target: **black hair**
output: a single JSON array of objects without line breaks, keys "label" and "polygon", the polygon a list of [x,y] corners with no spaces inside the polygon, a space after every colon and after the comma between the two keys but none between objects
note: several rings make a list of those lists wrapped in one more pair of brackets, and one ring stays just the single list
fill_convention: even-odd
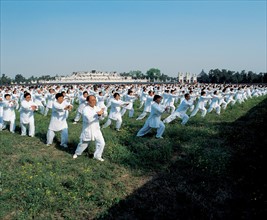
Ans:
[{"label": "black hair", "polygon": [[159,98],[163,98],[159,95],[155,95],[153,98],[153,101],[155,101]]},{"label": "black hair", "polygon": [[191,95],[188,94],[190,93],[186,93],[184,96],[185,98]]},{"label": "black hair", "polygon": [[24,93],[24,98],[26,98],[29,94],[31,97],[31,94],[27,92]]},{"label": "black hair", "polygon": [[113,97],[116,98],[118,96],[120,96],[120,94],[116,92],[117,93],[114,93]]},{"label": "black hair", "polygon": [[12,96],[9,94],[5,94],[4,97],[5,98],[8,96]]},{"label": "black hair", "polygon": [[56,100],[57,99],[60,97],[64,97],[62,93],[57,93],[55,96]]},{"label": "black hair", "polygon": [[89,95],[88,97],[87,95],[86,101],[88,102],[90,98],[91,97],[95,97],[95,95]]}]

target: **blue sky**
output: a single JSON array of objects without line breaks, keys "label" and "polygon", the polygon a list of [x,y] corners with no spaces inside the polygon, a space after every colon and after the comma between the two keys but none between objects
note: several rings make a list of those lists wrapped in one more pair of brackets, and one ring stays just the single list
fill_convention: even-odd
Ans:
[{"label": "blue sky", "polygon": [[169,76],[177,76],[178,72],[200,73],[202,69],[208,71],[215,68],[239,71],[243,70],[257,72],[267,72],[266,43],[266,1],[145,1],[47,1],[1,0],[1,73],[13,77],[17,74],[22,74],[26,77],[41,75],[68,75],[75,71],[84,71],[93,70],[127,72],[131,70],[140,70],[144,72],[151,68],[157,68]]}]

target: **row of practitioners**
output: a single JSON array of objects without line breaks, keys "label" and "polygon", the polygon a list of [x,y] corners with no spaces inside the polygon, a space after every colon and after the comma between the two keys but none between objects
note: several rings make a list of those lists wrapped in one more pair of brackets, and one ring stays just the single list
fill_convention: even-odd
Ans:
[{"label": "row of practitioners", "polygon": [[[86,104],[82,112],[83,129],[80,138],[80,142],[78,145],[73,158],[77,158],[87,148],[90,141],[95,141],[96,146],[95,147],[94,158],[100,161],[105,161],[102,157],[103,151],[105,146],[105,142],[100,128],[99,121],[104,119],[107,115],[106,108],[97,105],[97,101],[95,95],[90,95],[86,97]],[[159,95],[153,95],[150,114],[143,127],[138,131],[137,136],[143,136],[149,132],[154,127],[157,131],[156,138],[162,138],[165,128],[164,123],[169,123],[177,117],[182,118],[182,124],[186,123],[189,117],[187,116],[186,112],[193,104],[189,93],[186,93],[183,100],[175,112],[174,112],[168,117],[162,121],[161,118],[162,114],[169,111],[169,106],[163,105],[162,102],[163,97]],[[61,146],[67,148],[68,138],[68,128],[67,119],[70,111],[73,107],[69,102],[64,99],[63,93],[57,93],[55,96],[55,101],[53,102],[51,118],[48,129],[47,136],[47,144],[48,146],[52,144],[56,132],[61,132]],[[21,127],[22,131],[21,135],[26,135],[26,125],[29,124],[29,136],[34,136],[34,112],[38,109],[35,103],[31,101],[31,93],[24,93],[24,99],[21,103],[20,118]],[[114,93],[114,97],[111,102],[111,108],[107,122],[103,125],[103,129],[111,125],[111,121],[116,121],[116,129],[119,130],[122,121],[121,118],[121,107],[127,107],[132,103],[120,100],[120,93]],[[10,95],[6,94],[5,96],[4,105],[8,105],[14,108],[16,104],[14,100],[10,100]],[[10,123],[10,129],[12,128],[11,132],[14,132],[14,124]],[[205,93],[203,90],[202,94],[205,99]],[[133,92],[129,91],[129,95]]]},{"label": "row of practitioners", "polygon": [[[81,135],[80,136],[80,142],[78,145],[73,158],[77,158],[77,156],[82,154],[83,151],[87,148],[90,141],[95,141],[95,147],[94,158],[100,161],[104,161],[102,154],[104,149],[105,143],[100,127],[99,120],[103,120],[107,115],[107,110],[96,105],[96,98],[93,94],[86,97],[87,105],[83,108],[82,116],[83,126]],[[64,95],[61,93],[57,93],[52,108],[51,120],[50,121],[47,133],[47,146],[52,144],[56,132],[61,132],[61,141],[60,145],[66,149],[68,146],[68,127],[67,120],[69,113],[73,106],[68,102],[64,100]],[[144,126],[138,133],[137,136],[143,136],[152,128],[156,128],[158,129],[156,137],[161,139],[165,128],[160,119],[163,108],[160,104],[162,97],[156,94],[153,99],[154,101],[151,108],[151,114]],[[24,93],[24,99],[21,103],[20,116],[20,122],[22,131],[21,135],[26,135],[26,125],[29,125],[29,136],[34,136],[34,113],[37,109],[37,105],[31,100],[31,93]],[[109,118],[103,127],[107,127],[111,122],[111,120],[116,121],[116,127],[120,126],[120,121],[117,117],[121,118],[121,107],[129,105],[131,103],[120,100],[120,94],[115,92],[111,105],[111,110],[109,114]],[[5,94],[4,106],[9,105],[10,109],[15,108],[16,104],[14,100],[10,100],[10,95]],[[10,131],[14,133],[14,123],[15,115],[13,115],[12,121],[9,119],[3,122],[10,122]],[[164,110],[167,110],[167,106]]]},{"label": "row of practitioners", "polygon": [[[147,97],[150,90],[163,97],[162,101],[164,105],[169,105],[171,114],[175,109],[174,103],[177,104],[183,100],[185,93],[190,93],[191,99],[195,99],[195,97],[199,97],[202,90],[204,90],[208,96],[213,94],[215,90],[223,96],[225,100],[231,98],[238,102],[242,102],[242,99],[250,98],[252,96],[257,96],[266,90],[266,88],[262,86],[242,86],[230,85],[226,86],[222,85],[197,84],[193,86],[185,85],[173,85],[164,84],[160,85],[108,85],[110,86],[105,85],[97,86],[93,85],[83,86],[78,86],[74,85],[68,86],[56,86],[46,87],[48,86],[34,88],[32,87],[25,87],[21,86],[9,87],[4,88],[0,87],[0,97],[10,93],[11,99],[17,102],[16,108],[19,109],[20,105],[24,98],[25,90],[31,94],[32,100],[37,105],[40,112],[45,115],[52,109],[52,105],[55,99],[55,94],[61,92],[65,91],[64,97],[73,105],[75,100],[80,103],[83,98],[83,92],[86,92],[97,97],[97,102],[105,102],[107,107],[113,97],[113,94],[116,92],[120,94],[122,100],[127,101],[129,88],[140,100],[140,108],[142,108],[145,103]],[[79,116],[77,116],[77,122],[81,115],[81,111]],[[129,111],[129,114],[133,115],[133,111]]]},{"label": "row of practitioners", "polygon": [[[236,102],[241,103],[252,97],[266,94],[266,89],[260,92],[249,94],[251,93],[245,93],[239,90],[235,91],[226,87],[219,95],[218,90],[212,91],[203,89],[199,95],[194,94],[192,90],[187,94],[185,94],[182,98],[180,93],[175,92],[175,90],[171,90],[169,95],[167,90],[163,95],[160,103],[167,107],[167,112],[172,114],[164,120],[164,123],[168,123],[178,117],[182,119],[182,124],[186,124],[189,119],[187,113],[188,108],[191,112],[190,118],[191,117],[195,116],[199,110],[204,118],[207,112],[212,112],[214,108],[219,115],[222,107],[225,110],[228,104],[234,105]],[[151,111],[151,107],[153,103],[154,91],[150,90],[146,96],[146,89],[144,86],[142,95],[139,96],[129,89],[127,95],[123,95],[125,100],[125,101],[120,100],[122,95],[118,93],[113,93],[113,98],[109,98],[105,105],[106,95],[101,91],[95,96],[97,99],[97,105],[107,113],[109,107],[111,108],[107,122],[104,124],[103,128],[107,127],[114,121],[116,121],[116,128],[119,132],[122,122],[122,117],[128,109],[129,113],[129,117],[133,117],[134,111],[133,102],[139,97],[141,103],[139,109],[143,105],[142,101],[144,101],[144,109],[142,113],[136,120],[141,120],[147,116]],[[24,93],[24,98],[21,102],[20,113],[20,122],[22,131],[22,135],[25,135],[25,124],[29,124],[29,135],[34,137],[34,125],[33,112],[39,109],[38,103],[32,101],[31,94],[27,92]],[[11,94],[5,94],[4,99],[0,97],[0,130],[6,128],[7,123],[10,123],[10,131],[14,133],[15,125],[15,109],[17,109],[18,104],[16,99],[12,99]],[[90,95],[87,91],[83,91],[82,95],[79,98],[79,105],[74,122],[75,125],[80,119],[84,108],[87,104],[86,98]],[[72,107],[71,101],[67,97],[65,92],[62,92],[64,103]],[[180,98],[180,103],[175,111],[175,106],[174,106],[176,98]],[[121,105],[123,107],[121,111],[120,110]],[[209,91],[209,96],[206,91]],[[207,105],[209,105],[208,110]]]},{"label": "row of practitioners", "polygon": [[[241,103],[250,98],[266,94],[266,88],[262,87],[257,88],[257,87],[218,87],[215,86],[211,87],[203,87],[199,95],[199,87],[189,90],[190,98],[185,99],[184,91],[187,91],[185,87],[182,91],[173,89],[175,88],[166,87],[166,90],[162,94],[161,104],[168,106],[168,113],[171,113],[171,117],[165,120],[164,122],[168,123],[177,117],[182,118],[182,124],[184,124],[188,121],[189,117],[186,113],[189,105],[191,113],[190,117],[195,116],[199,110],[202,117],[205,117],[206,113],[212,112],[215,108],[217,114],[220,114],[221,108],[225,109],[230,104]],[[138,116],[137,120],[141,120],[146,117],[146,115],[150,113],[155,92],[151,90],[147,92],[147,88],[153,89],[149,86],[144,88],[140,94],[140,88],[135,88],[136,93],[130,88],[127,93],[119,89],[122,93],[114,97],[114,92],[116,87],[112,89],[111,94],[107,91],[99,90],[99,88],[90,89],[89,92],[84,91],[82,87],[79,88],[79,105],[76,116],[74,120],[74,124],[80,120],[82,114],[83,108],[87,105],[86,98],[89,94],[94,94],[97,99],[98,106],[102,108],[107,112],[108,108],[111,107],[109,118],[104,127],[108,127],[112,122],[112,120],[116,120],[116,129],[119,130],[122,123],[122,117],[128,109],[129,113],[129,117],[133,117],[134,113],[133,102],[139,98],[140,100],[140,108],[144,107],[142,114]],[[10,122],[10,131],[14,133],[15,125],[15,113],[14,109],[18,109],[19,104],[17,99],[14,99],[12,95],[8,93],[1,97],[0,98],[0,130],[5,129],[7,122]],[[26,114],[31,114],[27,105],[31,105],[31,108],[35,111],[44,107],[37,101],[40,94],[41,89],[37,88],[35,92],[26,92],[24,90],[23,101],[20,97],[21,126],[23,131],[21,135],[25,135],[25,123],[33,124],[32,120],[29,123]],[[54,93],[55,89],[50,88],[49,91],[49,107],[47,104],[45,113],[52,107],[55,97]],[[70,92],[69,88],[67,93],[63,91],[64,101],[72,105],[73,100],[71,100],[68,95]],[[120,113],[117,109],[117,105],[121,102],[122,97],[126,103]],[[31,102],[26,102],[25,94],[30,94]],[[34,135],[34,129],[31,129],[30,136]],[[156,90],[154,86],[155,91],[161,92],[158,86]],[[179,99],[180,101],[177,108],[175,106]],[[63,88],[57,87],[55,88],[59,90]],[[34,94],[35,99],[32,98],[32,93]]]}]

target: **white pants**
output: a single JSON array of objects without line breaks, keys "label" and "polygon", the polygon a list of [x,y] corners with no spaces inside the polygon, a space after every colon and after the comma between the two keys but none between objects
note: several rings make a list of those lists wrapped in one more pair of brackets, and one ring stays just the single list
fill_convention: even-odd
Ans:
[{"label": "white pants", "polygon": [[10,123],[10,128],[9,129],[11,133],[14,133],[15,131],[15,118],[14,120],[8,121],[3,120],[2,127],[1,129],[5,129],[8,123],[9,125]]},{"label": "white pants", "polygon": [[174,112],[174,113],[170,115],[170,116],[163,120],[165,121],[162,122],[167,123],[169,123],[174,120],[178,117],[182,119],[181,125],[182,123],[182,125],[186,124],[189,119],[189,116],[187,114],[178,112]]},{"label": "white pants", "polygon": [[147,112],[144,111],[142,114],[140,114],[136,120],[141,120],[146,117],[147,113]]},{"label": "white pants", "polygon": [[[68,140],[68,128],[65,128],[61,130],[61,142],[60,146],[61,145],[67,144]],[[55,132],[49,129],[48,128],[47,137],[47,144],[51,144],[53,143],[54,135],[55,137]]]},{"label": "white pants", "polygon": [[214,106],[210,106],[207,112],[210,113],[214,108],[216,110],[216,114],[220,115],[221,107],[218,105]]},{"label": "white pants", "polygon": [[51,108],[46,107],[44,112],[44,116],[47,116],[49,109],[53,109]]},{"label": "white pants", "polygon": [[[102,154],[104,149],[105,143],[103,136],[102,135],[97,138],[95,138],[95,148],[94,157],[97,158],[102,158]],[[86,141],[80,140],[80,142],[77,147],[75,153],[77,155],[81,155],[83,152],[88,146],[90,142],[91,141]]]},{"label": "white pants", "polygon": [[[152,128],[149,125],[148,121],[146,121],[145,125],[138,131],[137,135],[138,137],[143,136],[149,132]],[[158,129],[157,127],[157,132],[156,137],[161,137],[163,135],[165,128],[165,124],[164,126],[163,122],[160,122]]]},{"label": "white pants", "polygon": [[[119,116],[117,120],[115,120],[116,122],[116,129],[120,129],[122,122],[122,118],[120,117]],[[104,123],[103,128],[105,128],[109,126],[111,126],[109,125],[113,122],[110,120],[114,120],[109,118],[105,124]]]},{"label": "white pants", "polygon": [[76,115],[74,119],[75,122],[78,122],[79,121],[81,117],[81,113],[77,111]]},{"label": "white pants", "polygon": [[121,110],[121,116],[123,116],[126,112],[126,110],[129,110],[129,116],[130,118],[133,117],[134,111],[133,107],[132,109],[128,109],[124,108]]},{"label": "white pants", "polygon": [[31,123],[26,124],[20,123],[21,129],[21,135],[24,136],[26,135],[26,129],[27,131],[26,126],[27,125],[29,126],[29,136],[33,137],[35,134],[35,129],[34,120],[32,121],[29,122]]},{"label": "white pants", "polygon": [[201,113],[201,117],[205,117],[207,112],[206,108],[205,107],[201,108],[200,107],[196,107],[193,111],[190,116],[191,117],[195,116],[200,109]]}]

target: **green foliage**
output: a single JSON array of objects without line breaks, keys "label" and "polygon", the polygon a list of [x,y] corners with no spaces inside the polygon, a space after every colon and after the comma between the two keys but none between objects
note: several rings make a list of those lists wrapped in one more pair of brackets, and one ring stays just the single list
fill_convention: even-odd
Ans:
[{"label": "green foliage", "polygon": [[12,82],[11,78],[8,77],[4,74],[2,74],[0,81],[0,85],[7,85],[11,84],[11,80]]},{"label": "green foliage", "polygon": [[198,82],[203,83],[237,83],[235,84],[242,83],[267,83],[267,73],[262,73],[257,74],[251,71],[246,72],[245,70],[242,70],[241,73],[224,69],[221,70],[217,69],[211,69],[208,74],[201,74],[198,78]]}]

